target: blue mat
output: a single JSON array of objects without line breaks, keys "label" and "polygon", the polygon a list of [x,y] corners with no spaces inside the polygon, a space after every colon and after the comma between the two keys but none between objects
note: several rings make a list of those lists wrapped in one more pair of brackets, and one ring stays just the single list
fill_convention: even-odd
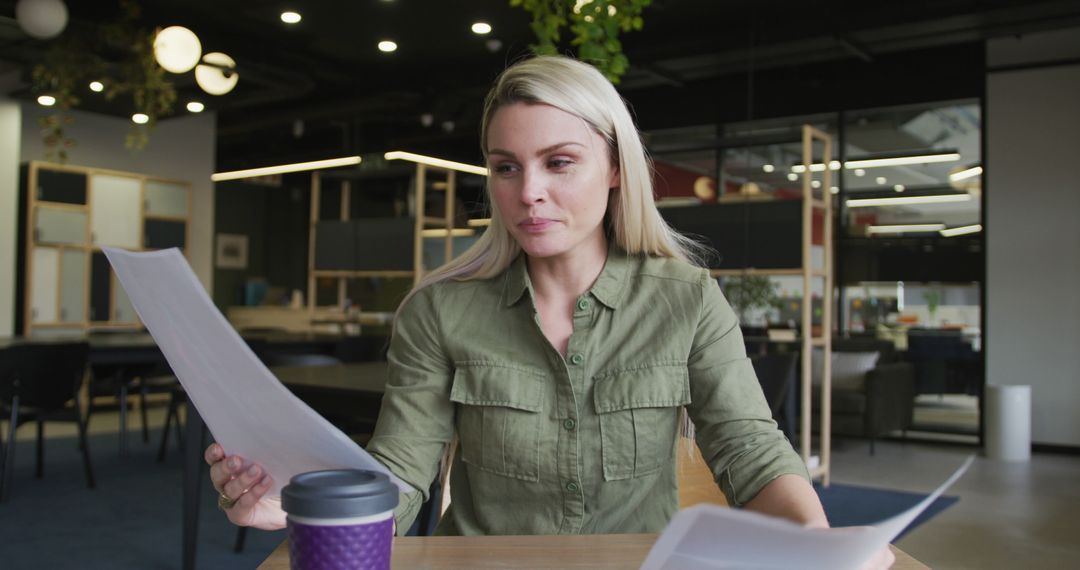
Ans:
[{"label": "blue mat", "polygon": [[[827,489],[815,484],[815,489],[820,497],[830,524],[835,527],[855,526],[872,524],[900,513],[924,499],[928,495],[886,489],[848,485],[832,484]],[[932,518],[957,502],[960,498],[953,496],[940,496],[932,503],[901,533],[900,537]]]}]

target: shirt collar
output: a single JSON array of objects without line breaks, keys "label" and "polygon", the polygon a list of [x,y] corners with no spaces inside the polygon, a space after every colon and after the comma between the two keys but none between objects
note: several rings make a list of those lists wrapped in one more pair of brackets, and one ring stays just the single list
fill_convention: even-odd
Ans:
[{"label": "shirt collar", "polygon": [[[627,277],[631,264],[631,257],[612,241],[609,245],[607,257],[604,268],[589,292],[604,305],[612,309],[617,308],[627,281]],[[504,305],[509,306],[517,303],[527,291],[532,295],[532,287],[527,270],[526,255],[523,251],[511,264],[507,271],[504,289]]]}]

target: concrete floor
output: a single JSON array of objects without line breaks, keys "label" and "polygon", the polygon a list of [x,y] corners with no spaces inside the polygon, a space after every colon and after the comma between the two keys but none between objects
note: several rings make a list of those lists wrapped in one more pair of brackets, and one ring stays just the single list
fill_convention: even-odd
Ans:
[{"label": "concrete floor", "polygon": [[[966,474],[946,494],[960,497],[960,501],[903,538],[896,545],[931,568],[944,569],[1080,568],[1080,525],[1076,516],[1080,511],[1080,456],[1034,454],[1030,463],[1005,463],[979,456]],[[832,457],[834,482],[927,493],[937,487],[971,454],[977,451],[975,447],[896,442],[878,442],[875,456],[870,456],[865,441],[841,440],[835,443]]]}]

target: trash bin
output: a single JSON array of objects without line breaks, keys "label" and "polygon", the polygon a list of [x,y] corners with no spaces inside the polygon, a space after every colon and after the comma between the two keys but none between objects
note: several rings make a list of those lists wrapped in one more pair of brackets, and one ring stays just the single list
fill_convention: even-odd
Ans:
[{"label": "trash bin", "polygon": [[1031,387],[1027,385],[987,385],[986,411],[986,450],[988,458],[996,460],[1025,462],[1030,460],[1031,438]]}]

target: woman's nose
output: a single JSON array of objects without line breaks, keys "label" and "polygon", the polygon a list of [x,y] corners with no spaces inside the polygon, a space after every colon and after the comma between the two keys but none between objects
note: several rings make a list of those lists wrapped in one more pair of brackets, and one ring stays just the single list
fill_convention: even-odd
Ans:
[{"label": "woman's nose", "polygon": [[546,183],[546,177],[538,173],[525,171],[523,174],[521,192],[521,201],[527,204],[532,204],[545,201],[547,196]]}]

